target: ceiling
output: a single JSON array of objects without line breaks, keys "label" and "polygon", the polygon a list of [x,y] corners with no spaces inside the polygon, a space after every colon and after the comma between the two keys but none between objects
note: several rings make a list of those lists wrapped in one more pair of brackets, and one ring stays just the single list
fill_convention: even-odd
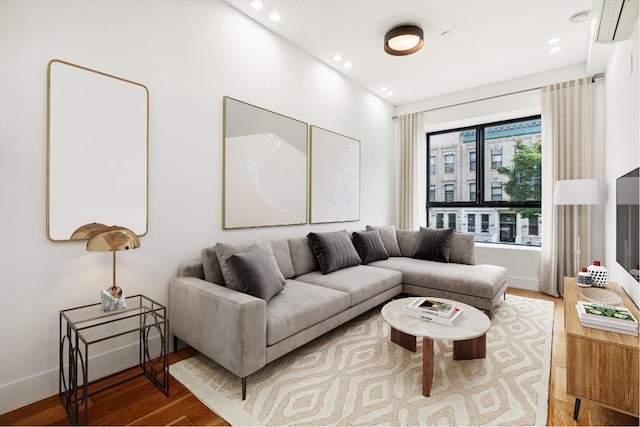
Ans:
[{"label": "ceiling", "polygon": [[[262,0],[265,6],[262,10],[253,9],[249,0],[223,0],[228,4],[392,104],[399,105],[587,62],[590,49],[592,12],[584,23],[571,23],[570,17],[579,12],[593,10],[595,0],[303,0]],[[383,51],[384,34],[390,29],[401,24],[419,25],[424,31],[424,47],[413,55],[401,57],[390,56]],[[549,53],[548,39],[557,36],[564,38],[559,44],[563,49],[556,53]],[[282,16],[279,22],[270,21],[269,14],[275,10]],[[338,53],[345,59],[337,63],[332,59]],[[347,60],[352,63],[351,69],[342,66]],[[387,92],[379,91],[386,86]]]}]

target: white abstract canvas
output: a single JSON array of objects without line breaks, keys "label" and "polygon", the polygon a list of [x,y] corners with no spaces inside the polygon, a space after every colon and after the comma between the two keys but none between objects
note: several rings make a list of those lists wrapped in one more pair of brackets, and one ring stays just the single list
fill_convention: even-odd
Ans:
[{"label": "white abstract canvas", "polygon": [[360,220],[360,144],[358,140],[341,135],[315,126],[311,126],[311,223],[319,223],[349,221]]},{"label": "white abstract canvas", "polygon": [[235,228],[303,224],[307,223],[307,124],[230,98],[225,98],[225,154],[224,159],[225,175],[223,228]]}]

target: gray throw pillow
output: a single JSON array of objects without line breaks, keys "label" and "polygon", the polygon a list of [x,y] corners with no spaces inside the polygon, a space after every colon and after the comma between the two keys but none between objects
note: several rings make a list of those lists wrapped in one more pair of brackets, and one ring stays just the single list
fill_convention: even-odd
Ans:
[{"label": "gray throw pillow", "polygon": [[241,252],[228,257],[227,262],[230,270],[234,277],[233,285],[227,286],[231,289],[263,299],[267,302],[285,288],[268,260],[260,250],[256,250],[256,246],[252,246],[245,252]]},{"label": "gray throw pillow", "polygon": [[378,230],[386,250],[389,256],[394,257],[398,257],[403,256],[399,246],[396,234],[396,229],[395,225],[378,226],[374,226],[366,225],[367,232],[368,231]]},{"label": "gray throw pillow", "polygon": [[372,230],[374,231],[354,232],[352,233],[353,239],[353,244],[357,252],[361,259],[363,264],[367,264],[374,261],[389,259],[389,255],[386,250],[378,230]]},{"label": "gray throw pillow", "polygon": [[265,259],[271,267],[279,276],[281,283],[284,284],[285,280],[284,276],[279,268],[272,249],[270,242],[266,240],[261,240],[257,241],[247,241],[227,243],[223,243],[219,242],[215,244],[214,249],[219,262],[224,281],[227,287],[232,287],[236,285],[233,283],[234,278],[230,271],[227,261],[229,257],[237,253],[246,251],[250,247],[254,245],[260,248],[264,253]]},{"label": "gray throw pillow", "polygon": [[353,244],[346,230],[334,232],[316,233],[311,232],[306,236],[313,251],[319,266],[322,273],[325,274],[344,268],[361,264],[361,260],[353,245]]},{"label": "gray throw pillow", "polygon": [[427,260],[449,263],[451,241],[454,233],[453,228],[443,229],[425,228],[421,227],[413,258]]}]

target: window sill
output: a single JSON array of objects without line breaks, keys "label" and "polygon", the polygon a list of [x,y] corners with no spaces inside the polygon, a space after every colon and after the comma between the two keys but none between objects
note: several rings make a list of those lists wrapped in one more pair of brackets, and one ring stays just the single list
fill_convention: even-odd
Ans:
[{"label": "window sill", "polygon": [[487,248],[501,250],[509,250],[528,251],[541,252],[541,246],[518,245],[510,244],[490,243],[476,242],[475,246],[479,248]]}]

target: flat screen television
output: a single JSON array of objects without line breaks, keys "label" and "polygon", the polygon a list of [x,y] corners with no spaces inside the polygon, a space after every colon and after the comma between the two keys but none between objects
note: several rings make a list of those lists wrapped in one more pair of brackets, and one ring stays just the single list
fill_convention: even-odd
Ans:
[{"label": "flat screen television", "polygon": [[640,197],[640,167],[618,178],[616,183],[616,258],[618,263],[638,281],[640,282],[640,256],[639,252],[640,248],[640,216],[639,211],[640,205],[639,201]]}]

